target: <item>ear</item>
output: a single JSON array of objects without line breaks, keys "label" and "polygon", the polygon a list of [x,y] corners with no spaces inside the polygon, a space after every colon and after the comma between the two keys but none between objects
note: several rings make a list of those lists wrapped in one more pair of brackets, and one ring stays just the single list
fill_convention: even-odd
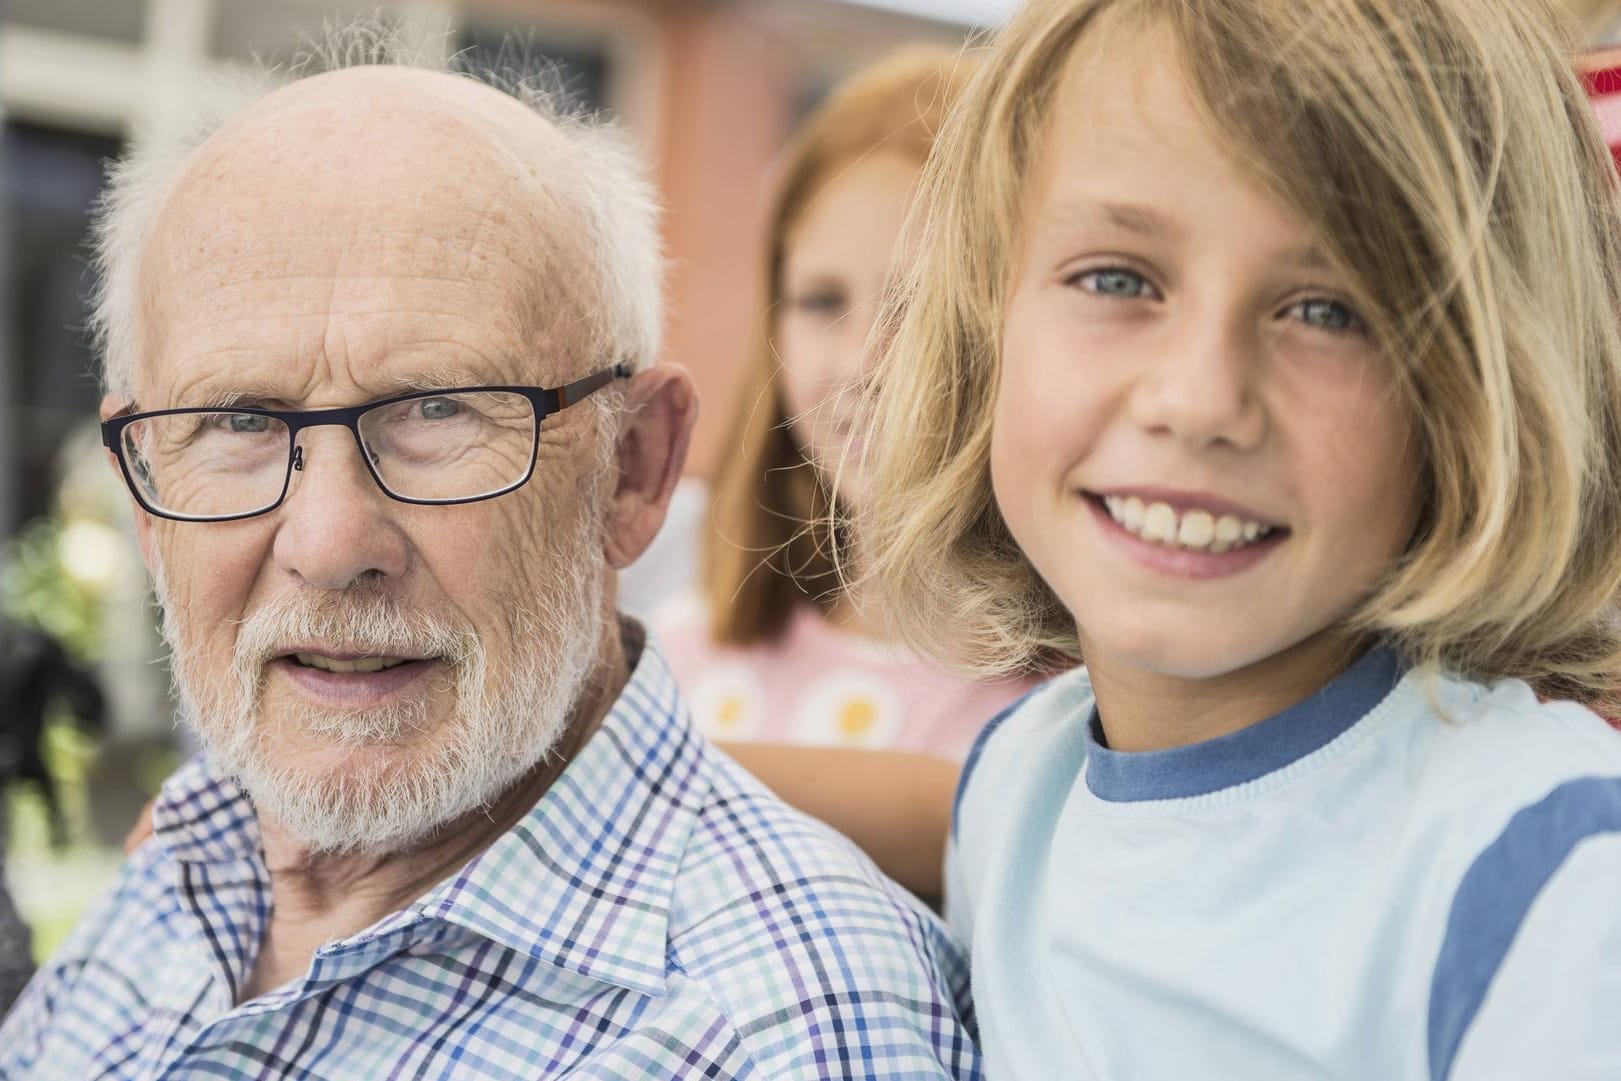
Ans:
[{"label": "ear", "polygon": [[663,363],[634,375],[626,385],[624,411],[616,453],[618,479],[605,522],[604,551],[610,566],[623,570],[647,548],[663,523],[670,498],[680,476],[699,408],[691,375],[680,365]]},{"label": "ear", "polygon": [[[152,534],[152,517],[132,497],[131,501],[138,544],[145,564],[150,572],[153,565],[151,556]],[[103,396],[100,407],[100,417],[104,422],[120,412],[131,403],[111,393]],[[116,454],[105,448],[103,452],[109,466],[117,476],[121,486],[127,483]]]}]

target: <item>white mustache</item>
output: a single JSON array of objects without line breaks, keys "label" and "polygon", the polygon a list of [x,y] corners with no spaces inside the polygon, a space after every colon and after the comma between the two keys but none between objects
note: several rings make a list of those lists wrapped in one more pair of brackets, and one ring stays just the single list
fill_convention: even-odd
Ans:
[{"label": "white mustache", "polygon": [[437,658],[458,667],[479,653],[479,641],[471,628],[456,625],[423,612],[410,610],[395,598],[376,593],[358,593],[351,590],[340,595],[293,593],[266,604],[246,618],[238,628],[231,666],[239,681],[255,688],[263,677],[265,662],[285,654],[291,644],[320,643],[369,655]]}]

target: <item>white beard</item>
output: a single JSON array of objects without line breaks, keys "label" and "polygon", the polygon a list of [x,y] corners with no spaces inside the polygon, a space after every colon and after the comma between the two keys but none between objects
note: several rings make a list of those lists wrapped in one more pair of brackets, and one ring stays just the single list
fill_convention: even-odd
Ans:
[{"label": "white beard", "polygon": [[[163,611],[162,632],[172,651],[173,684],[182,719],[200,735],[213,768],[237,781],[259,812],[316,853],[392,854],[411,848],[448,823],[497,799],[554,749],[597,660],[604,589],[597,515],[588,512],[549,556],[550,567],[528,607],[509,612],[514,633],[511,668],[491,674],[485,646],[472,627],[457,627],[402,606],[396,599],[363,584],[341,592],[299,591],[257,610],[239,625],[230,670],[222,677],[209,677],[178,625],[160,561],[154,560],[154,584]],[[454,676],[455,705],[441,732],[424,731],[426,702],[420,700],[368,710],[327,711],[305,706],[280,719],[336,747],[394,747],[363,768],[348,763],[322,774],[277,762],[277,747],[261,723],[267,664],[278,642],[336,641],[375,655],[441,657]]]}]

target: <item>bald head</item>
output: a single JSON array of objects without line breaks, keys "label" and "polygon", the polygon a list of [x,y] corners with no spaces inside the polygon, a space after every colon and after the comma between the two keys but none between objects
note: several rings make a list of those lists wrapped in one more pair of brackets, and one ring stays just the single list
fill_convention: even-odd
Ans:
[{"label": "bald head", "polygon": [[[381,63],[310,75],[283,86],[181,146],[142,147],[116,174],[96,240],[105,278],[94,319],[104,344],[108,390],[129,398],[175,348],[173,313],[198,299],[264,294],[266,282],[312,282],[338,275],[360,289],[364,280],[403,269],[433,287],[440,302],[457,304],[508,331],[541,364],[526,379],[547,378],[606,356],[644,366],[658,349],[659,263],[652,197],[633,158],[612,132],[559,115],[542,93],[522,83],[495,87],[465,75]],[[280,300],[292,314],[315,299],[293,290]],[[338,310],[352,299],[340,289],[331,297]]]},{"label": "bald head", "polygon": [[288,228],[308,220],[329,228],[333,214],[394,218],[401,227],[413,218],[420,224],[464,228],[463,218],[498,214],[507,231],[533,230],[521,243],[551,248],[578,238],[588,219],[579,155],[554,120],[491,88],[464,77],[406,68],[373,66],[326,73],[285,86],[229,120],[186,160],[154,224],[154,236],[169,228],[183,230],[201,214],[216,224],[229,224],[254,207],[282,214]]},{"label": "bald head", "polygon": [[[276,316],[294,339],[263,343],[279,363],[305,364],[314,378],[338,362],[384,364],[396,342],[372,339],[381,334],[411,339],[413,323],[451,309],[488,323],[514,354],[497,358],[501,377],[513,382],[552,383],[591,363],[590,313],[599,297],[567,269],[589,263],[594,232],[577,152],[553,123],[490,88],[456,76],[399,68],[361,68],[322,75],[287,86],[234,118],[190,156],[152,222],[139,264],[134,386],[137,396],[150,401],[176,381],[165,360],[207,352],[213,338],[242,349],[232,328],[213,325],[216,312],[252,305],[258,316]],[[413,364],[465,372],[470,364],[452,348],[439,363],[415,357]]]}]

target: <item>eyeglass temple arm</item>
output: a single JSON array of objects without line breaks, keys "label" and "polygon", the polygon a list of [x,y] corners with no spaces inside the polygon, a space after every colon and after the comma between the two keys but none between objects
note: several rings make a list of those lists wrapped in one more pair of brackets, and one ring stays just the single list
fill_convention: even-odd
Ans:
[{"label": "eyeglass temple arm", "polygon": [[633,373],[628,363],[622,361],[561,387],[557,391],[557,408],[562,409],[571,406],[612,381],[621,378],[630,378]]},{"label": "eyeglass temple arm", "polygon": [[113,423],[136,412],[135,404],[131,402],[109,416],[100,424],[103,446],[109,450],[116,450],[117,441],[112,428]]}]

